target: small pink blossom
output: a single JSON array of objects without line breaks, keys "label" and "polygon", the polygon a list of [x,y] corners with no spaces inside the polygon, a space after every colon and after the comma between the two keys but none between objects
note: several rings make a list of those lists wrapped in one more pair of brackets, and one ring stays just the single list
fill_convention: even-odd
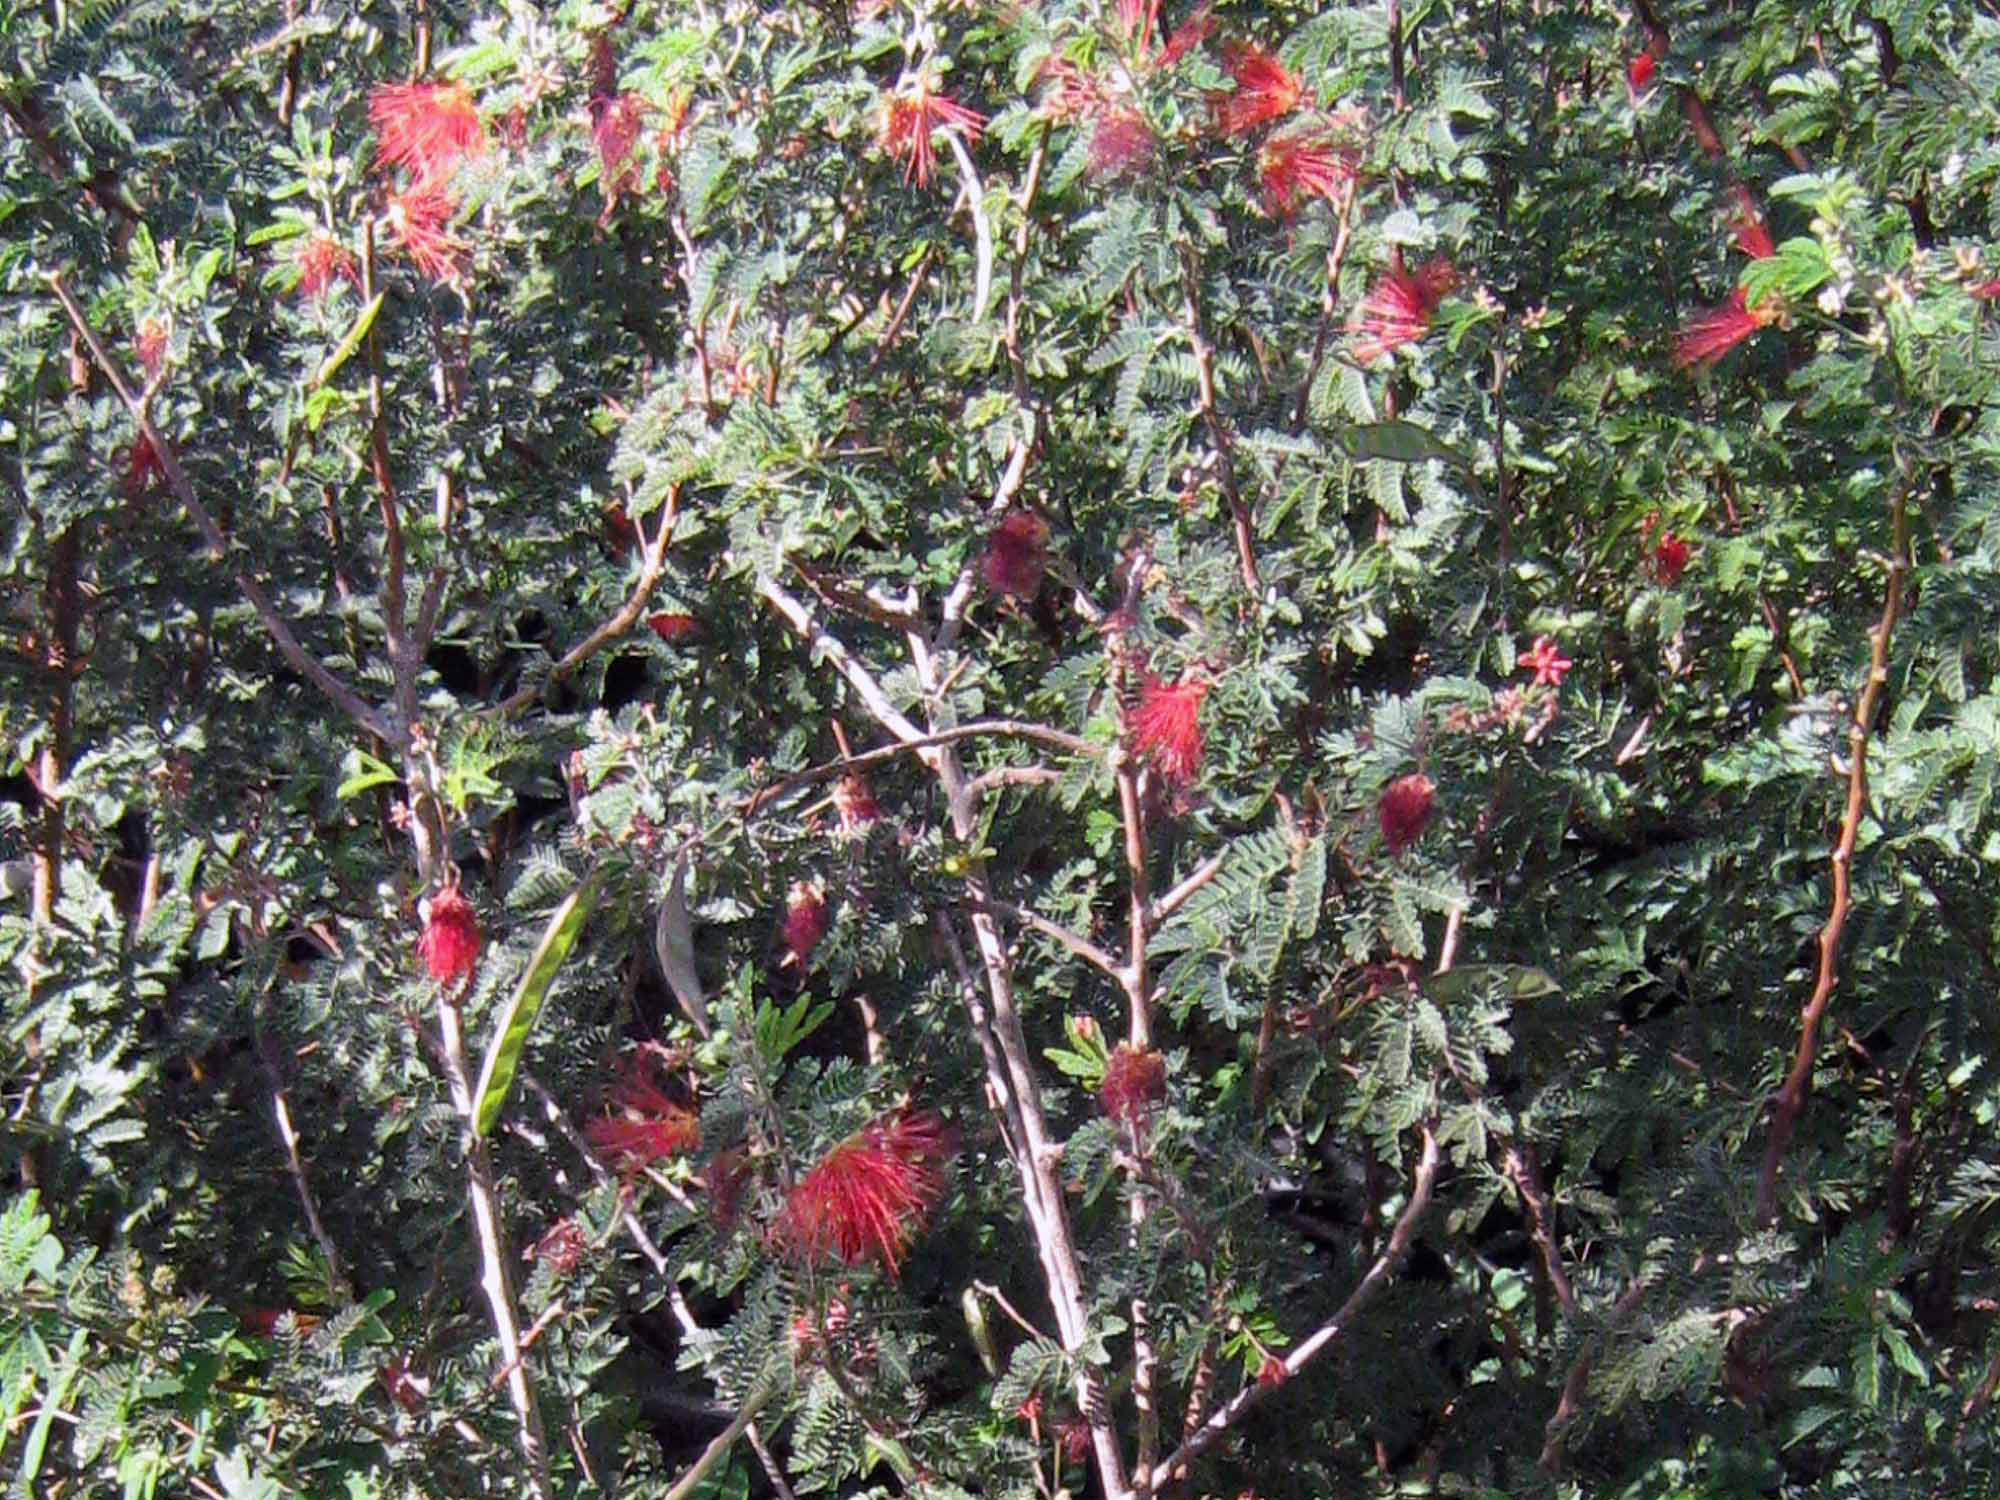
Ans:
[{"label": "small pink blossom", "polygon": [[1541,636],[1536,638],[1530,650],[1519,657],[1518,666],[1534,671],[1534,686],[1560,686],[1566,673],[1573,667],[1573,661],[1560,655],[1552,638]]}]

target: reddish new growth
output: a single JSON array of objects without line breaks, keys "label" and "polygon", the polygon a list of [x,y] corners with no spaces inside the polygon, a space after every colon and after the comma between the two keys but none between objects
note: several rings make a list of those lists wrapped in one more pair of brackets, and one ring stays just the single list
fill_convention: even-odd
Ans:
[{"label": "reddish new growth", "polygon": [[1290,1372],[1283,1361],[1268,1353],[1263,1357],[1256,1380],[1257,1386],[1266,1388],[1278,1386],[1285,1382],[1289,1377]]},{"label": "reddish new growth", "polygon": [[670,645],[682,643],[699,633],[699,623],[694,616],[684,613],[663,612],[650,616],[647,622],[650,629],[664,642]]},{"label": "reddish new growth", "polygon": [[448,228],[458,206],[443,186],[421,183],[390,199],[387,224],[393,245],[410,258],[420,274],[433,282],[446,283],[458,280],[461,273],[460,257],[470,248]]},{"label": "reddish new growth", "polygon": [[1967,289],[1970,296],[1978,300],[1992,301],[2000,298],[2000,278],[1969,285]]},{"label": "reddish new growth", "polygon": [[1641,51],[1631,59],[1626,70],[1626,76],[1629,87],[1635,93],[1644,89],[1654,76],[1656,65],[1656,61],[1650,52]]},{"label": "reddish new growth", "polygon": [[1536,638],[1530,650],[1519,657],[1518,666],[1534,671],[1534,685],[1559,687],[1574,663],[1561,655],[1550,637],[1541,636]]},{"label": "reddish new growth", "polygon": [[1458,284],[1458,272],[1442,258],[1430,261],[1413,273],[1393,266],[1365,297],[1353,325],[1357,336],[1352,355],[1365,366],[1398,347],[1416,341],[1428,331],[1442,297]]},{"label": "reddish new growth", "polygon": [[1156,144],[1153,133],[1137,109],[1121,105],[1106,107],[1099,115],[1091,136],[1086,171],[1093,180],[1112,181],[1145,168],[1152,159]]},{"label": "reddish new growth", "polygon": [[795,1185],[771,1228],[778,1245],[803,1262],[834,1258],[851,1265],[874,1257],[893,1278],[921,1220],[942,1193],[946,1181],[943,1167],[953,1150],[937,1117],[922,1112],[906,1112],[872,1123],[837,1145]]},{"label": "reddish new growth", "polygon": [[1274,56],[1252,43],[1225,48],[1223,62],[1235,83],[1234,92],[1210,96],[1210,104],[1216,126],[1226,136],[1244,135],[1295,110],[1302,96],[1301,84]]},{"label": "reddish new growth", "polygon": [[1195,776],[1204,746],[1199,721],[1199,708],[1211,684],[1198,678],[1184,678],[1171,685],[1147,676],[1138,704],[1127,719],[1133,753],[1150,757],[1168,783],[1186,783]]},{"label": "reddish new growth", "polygon": [[169,346],[169,331],[166,324],[148,317],[139,324],[134,341],[135,354],[149,381],[156,380],[161,372]]},{"label": "reddish new growth", "polygon": [[1392,782],[1383,790],[1378,803],[1378,819],[1383,839],[1391,854],[1399,854],[1419,841],[1431,819],[1434,809],[1434,784],[1422,773],[1411,773]]},{"label": "reddish new growth", "polygon": [[814,887],[805,882],[797,882],[790,889],[786,914],[781,927],[781,939],[790,952],[790,960],[802,968],[813,950],[825,935],[829,926],[829,918],[825,902]]},{"label": "reddish new growth", "polygon": [[1646,517],[1639,528],[1639,543],[1647,569],[1662,586],[1673,586],[1684,570],[1690,555],[1690,543],[1669,531],[1662,531],[1655,543],[1653,533],[1660,521],[1656,513]]},{"label": "reddish new growth", "polygon": [[378,135],[377,160],[382,167],[405,167],[418,185],[432,184],[455,169],[462,160],[485,150],[485,131],[470,94],[459,84],[394,84],[377,86],[369,96],[369,117]]},{"label": "reddish new growth", "polygon": [[443,984],[458,983],[470,974],[478,957],[480,934],[473,909],[456,886],[446,886],[431,896],[418,946],[419,958],[432,978]]},{"label": "reddish new growth", "polygon": [[666,1094],[660,1086],[660,1073],[670,1054],[657,1043],[643,1044],[630,1058],[625,1074],[609,1095],[612,1113],[585,1126],[585,1136],[592,1148],[623,1172],[635,1172],[664,1157],[683,1155],[699,1147],[699,1121],[695,1113]]},{"label": "reddish new growth", "polygon": [[300,249],[297,258],[299,273],[296,290],[309,299],[318,300],[336,280],[345,279],[352,285],[359,286],[358,272],[352,253],[338,241],[326,235],[316,235],[306,240]]},{"label": "reddish new growth", "polygon": [[1265,142],[1259,157],[1259,175],[1266,209],[1275,218],[1290,218],[1303,201],[1318,197],[1337,204],[1351,191],[1357,176],[1358,154],[1351,146],[1336,146],[1321,132],[1305,131],[1274,136]]},{"label": "reddish new growth", "polygon": [[1165,1063],[1159,1053],[1122,1043],[1110,1054],[1099,1091],[1100,1106],[1107,1118],[1137,1127],[1165,1095]]},{"label": "reddish new growth", "polygon": [[632,159],[633,150],[643,130],[648,110],[646,102],[636,94],[624,93],[614,96],[597,96],[590,101],[593,140],[600,162],[600,188],[604,201],[604,212],[608,215],[621,194],[637,186],[637,165]]},{"label": "reddish new growth", "polygon": [[997,593],[1025,598],[1034,596],[1039,590],[1046,564],[1045,547],[1049,535],[1047,525],[1037,516],[1027,510],[1013,510],[1002,518],[989,537],[982,570],[987,585]]},{"label": "reddish new growth", "polygon": [[934,168],[935,155],[931,137],[935,130],[956,129],[969,136],[978,136],[985,123],[985,116],[956,103],[944,95],[932,92],[926,83],[919,83],[913,93],[889,95],[880,143],[886,153],[905,159],[904,182],[926,186]]},{"label": "reddish new growth", "polygon": [[148,437],[141,433],[125,453],[123,464],[122,489],[127,500],[138,500],[166,481],[166,470],[160,454]]}]

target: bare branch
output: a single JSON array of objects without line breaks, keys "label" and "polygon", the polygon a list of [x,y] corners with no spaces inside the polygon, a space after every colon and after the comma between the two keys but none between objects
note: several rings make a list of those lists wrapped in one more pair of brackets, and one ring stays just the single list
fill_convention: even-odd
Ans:
[{"label": "bare branch", "polygon": [[1109,953],[1080,935],[1033,911],[990,895],[986,900],[987,908],[1012,918],[1056,941],[1078,957],[1092,964],[1122,986],[1127,982],[1127,970]]},{"label": "bare branch", "polygon": [[[1387,1283],[1407,1254],[1430,1200],[1440,1160],[1439,1146],[1430,1127],[1423,1127],[1421,1152],[1408,1202],[1396,1222],[1386,1246],[1335,1315],[1293,1348],[1282,1362],[1287,1380],[1301,1372],[1347,1330]],[[1200,1424],[1161,1466],[1158,1483],[1176,1482],[1197,1459],[1278,1386],[1254,1381]]]},{"label": "bare branch", "polygon": [[1908,504],[1910,481],[1906,473],[1896,481],[1890,498],[1892,545],[1886,564],[1888,578],[1879,619],[1872,632],[1868,677],[1849,724],[1849,764],[1846,801],[1839,837],[1830,857],[1833,891],[1828,918],[1819,935],[1819,961],[1814,989],[1801,1015],[1800,1033],[1793,1061],[1777,1097],[1756,1190],[1755,1211],[1758,1223],[1768,1225],[1776,1218],[1779,1172],[1810,1093],[1820,1030],[1838,980],[1840,941],[1851,904],[1851,864],[1868,795],[1867,758],[1869,740],[1888,680],[1888,658],[1892,637],[1900,616],[1909,549]]},{"label": "bare branch", "polygon": [[[228,539],[194,491],[176,453],[156,428],[144,403],[86,318],[58,273],[48,273],[48,281],[70,321],[133,418],[144,441],[151,445],[171,488],[201,532],[213,556],[222,561],[231,554]],[[393,724],[388,716],[369,704],[321,662],[305,650],[264,589],[243,568],[231,566],[233,579],[284,659],[357,724],[386,743],[398,744],[408,726]]]},{"label": "bare branch", "polygon": [[1224,854],[1219,852],[1206,860],[1175,886],[1152,902],[1147,913],[1148,928],[1156,930],[1197,892],[1217,875],[1224,862]]}]

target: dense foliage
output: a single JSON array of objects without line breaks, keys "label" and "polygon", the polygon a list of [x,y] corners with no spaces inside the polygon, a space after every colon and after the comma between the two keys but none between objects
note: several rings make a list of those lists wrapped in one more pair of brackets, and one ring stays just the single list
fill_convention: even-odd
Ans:
[{"label": "dense foliage", "polygon": [[1998,1493],[2000,822],[2000,412],[2000,21],[1983,5],[1805,0],[1179,9],[1178,0],[426,2],[0,4],[0,745],[0,1468],[23,1496],[1059,1495],[1924,1496]]}]

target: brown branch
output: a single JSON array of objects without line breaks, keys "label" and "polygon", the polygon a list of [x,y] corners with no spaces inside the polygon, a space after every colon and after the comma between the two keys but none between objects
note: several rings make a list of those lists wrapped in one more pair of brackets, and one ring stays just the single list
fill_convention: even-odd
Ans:
[{"label": "brown branch", "polygon": [[1128,973],[1110,953],[1075,932],[1029,909],[990,895],[985,902],[988,909],[1009,917],[1054,940],[1074,954],[1102,971],[1116,982],[1124,984]]},{"label": "brown branch", "polygon": [[1339,275],[1349,243],[1352,224],[1352,213],[1358,194],[1358,180],[1350,179],[1342,196],[1334,241],[1327,256],[1326,281],[1322,311],[1306,373],[1295,402],[1292,423],[1294,433],[1304,432],[1312,389],[1324,361],[1338,304]]},{"label": "brown branch", "polygon": [[[229,557],[229,540],[195,493],[175,451],[156,428],[143,402],[80,309],[58,273],[49,273],[47,279],[70,321],[136,423],[142,440],[150,444],[171,488],[201,532],[213,556],[219,560]],[[285,660],[333,703],[369,733],[389,744],[399,744],[407,729],[365,701],[303,647],[264,589],[241,567],[232,567],[233,580]]]},{"label": "brown branch", "polygon": [[1195,894],[1218,874],[1225,860],[1225,853],[1218,852],[1205,861],[1179,883],[1151,903],[1147,915],[1149,928],[1156,930]]},{"label": "brown branch", "polygon": [[[1544,1447],[1538,1461],[1544,1471],[1553,1474],[1561,1467],[1563,1443],[1569,1426],[1581,1412],[1588,1395],[1589,1380],[1599,1348],[1594,1344],[1577,1357],[1567,1376],[1555,1410],[1545,1427]],[[1636,1309],[1646,1290],[1644,1279],[1636,1278],[1613,1306],[1606,1324],[1607,1332],[1623,1324]]]},{"label": "brown branch", "polygon": [[1233,442],[1218,410],[1212,351],[1200,320],[1198,272],[1193,250],[1183,246],[1183,292],[1186,326],[1195,359],[1200,410],[1217,454],[1220,479],[1230,509],[1242,581],[1254,609],[1261,587],[1254,551],[1251,511],[1240,493],[1233,460]]},{"label": "brown branch", "polygon": [[1869,675],[1848,727],[1849,762],[1846,800],[1838,842],[1829,858],[1833,889],[1828,918],[1820,933],[1818,967],[1814,988],[1801,1015],[1800,1033],[1793,1061],[1777,1097],[1756,1190],[1756,1222],[1767,1225],[1775,1221],[1780,1169],[1809,1097],[1821,1028],[1838,980],[1840,942],[1851,903],[1851,864],[1868,795],[1867,766],[1868,743],[1887,683],[1890,643],[1901,613],[1909,543],[1908,510],[1909,481],[1906,473],[1896,481],[1890,499],[1892,543],[1886,563],[1888,576],[1881,613],[1871,634]]},{"label": "brown branch", "polygon": [[[1358,1317],[1383,1289],[1409,1251],[1418,1226],[1428,1207],[1441,1157],[1434,1132],[1427,1126],[1422,1128],[1422,1147],[1408,1202],[1397,1219],[1387,1244],[1338,1311],[1288,1353],[1282,1362],[1286,1381],[1297,1375],[1351,1328]],[[1162,1485],[1179,1481],[1189,1466],[1282,1383],[1251,1383],[1211,1415],[1162,1463],[1157,1480]]]},{"label": "brown branch", "polygon": [[555,663],[545,679],[522,687],[486,713],[503,718],[511,717],[541,698],[549,685],[563,681],[594,653],[632,628],[647,604],[663,569],[665,555],[677,521],[679,492],[677,488],[669,491],[663,516],[654,538],[644,546],[640,572],[624,605]]}]

